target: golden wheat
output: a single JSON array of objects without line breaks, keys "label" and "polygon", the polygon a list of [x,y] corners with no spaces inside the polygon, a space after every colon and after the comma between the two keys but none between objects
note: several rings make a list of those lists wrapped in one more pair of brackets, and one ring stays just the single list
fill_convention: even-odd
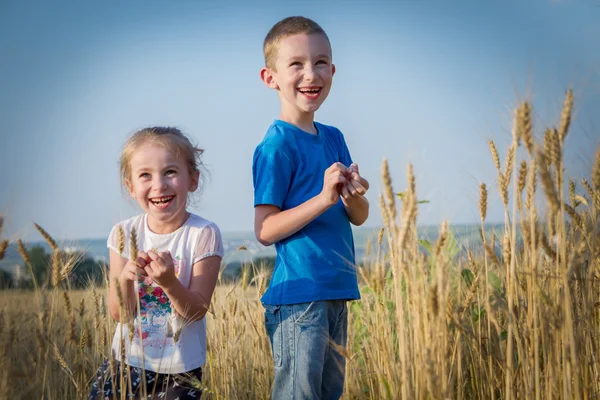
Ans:
[{"label": "golden wheat", "polygon": [[[596,343],[600,333],[600,284],[600,238],[597,202],[600,182],[600,148],[591,169],[591,183],[581,180],[588,197],[577,193],[577,184],[569,181],[568,194],[562,193],[563,140],[571,123],[572,102],[568,93],[558,129],[550,128],[545,151],[534,142],[530,103],[521,103],[515,115],[515,135],[502,171],[495,146],[490,145],[492,160],[503,180],[499,188],[507,217],[503,229],[486,231],[489,189],[483,182],[479,184],[479,210],[483,246],[453,243],[451,226],[444,223],[430,253],[422,251],[423,239],[418,233],[416,183],[412,166],[408,167],[407,188],[402,197],[401,218],[396,219],[395,196],[387,162],[382,167],[383,188],[380,202],[385,225],[377,234],[377,254],[358,267],[362,301],[348,303],[349,323],[347,346],[331,348],[346,359],[346,386],[343,399],[512,398],[597,398],[600,390]],[[32,292],[0,291],[0,398],[85,398],[96,368],[112,356],[109,337],[117,325],[106,313],[107,285],[80,292],[70,290],[66,283],[64,292],[37,287],[38,305],[28,300]],[[269,399],[274,369],[260,300],[269,279],[268,273],[251,263],[242,269],[244,275],[233,285],[218,284],[207,318],[208,351],[202,382],[191,379],[189,383],[208,399]],[[530,157],[522,159],[516,150],[520,137]],[[514,209],[526,189],[525,211]],[[125,307],[118,282],[109,282],[116,285],[121,311]],[[63,296],[65,307],[52,307],[53,299]],[[514,166],[519,165],[514,183],[508,185]],[[72,270],[61,265],[61,279]],[[538,175],[543,189],[536,200]],[[181,329],[173,333],[176,341],[180,340]],[[24,246],[18,248],[28,263]],[[382,246],[385,235],[389,246]]]}]

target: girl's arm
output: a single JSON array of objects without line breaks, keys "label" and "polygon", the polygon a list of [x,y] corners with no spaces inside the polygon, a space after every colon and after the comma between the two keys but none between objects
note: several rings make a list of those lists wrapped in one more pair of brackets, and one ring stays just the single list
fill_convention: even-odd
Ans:
[{"label": "girl's arm", "polygon": [[[110,314],[113,319],[120,322],[127,322],[135,317],[134,313],[136,309],[136,297],[134,281],[137,277],[137,272],[146,275],[144,270],[137,267],[134,263],[119,255],[112,249],[110,249],[109,288],[108,306]],[[121,291],[123,300],[123,311],[120,306],[117,289],[117,284]]]},{"label": "girl's arm", "polygon": [[[176,311],[187,320],[192,321],[198,321],[203,318],[209,308],[218,277],[221,261],[221,257],[217,256],[209,256],[197,262],[193,266],[192,275],[189,288],[184,287],[177,278],[170,280],[161,286],[170,300]],[[162,255],[149,252],[149,255],[157,264],[161,264],[161,260],[166,259]]]}]

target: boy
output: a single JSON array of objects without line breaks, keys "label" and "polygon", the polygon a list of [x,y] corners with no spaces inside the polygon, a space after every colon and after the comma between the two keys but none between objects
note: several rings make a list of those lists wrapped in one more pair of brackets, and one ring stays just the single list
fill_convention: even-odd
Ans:
[{"label": "boy", "polygon": [[264,246],[275,244],[277,254],[275,268],[268,288],[261,300],[265,308],[265,325],[271,341],[276,374],[272,392],[273,399],[336,399],[342,396],[346,362],[339,349],[345,347],[347,338],[347,300],[360,299],[355,269],[354,244],[350,223],[361,226],[368,217],[369,205],[364,195],[370,185],[359,173],[358,166],[353,163],[342,134],[338,129],[314,122],[314,114],[327,97],[335,71],[329,39],[321,27],[312,20],[302,17],[289,17],[275,24],[266,37],[264,44],[265,67],[260,72],[262,81],[277,92],[281,103],[280,116],[269,128],[263,140],[256,148],[253,160],[253,175],[255,203],[255,235]]}]

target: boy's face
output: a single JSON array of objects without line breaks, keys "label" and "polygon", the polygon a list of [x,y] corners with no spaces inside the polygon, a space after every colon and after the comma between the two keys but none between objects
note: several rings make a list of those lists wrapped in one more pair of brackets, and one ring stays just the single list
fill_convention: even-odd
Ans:
[{"label": "boy's face", "polygon": [[282,102],[282,111],[287,112],[313,113],[319,108],[326,98],[330,90],[335,69],[331,59],[331,50],[330,45],[326,37],[320,34],[299,34],[283,38],[280,42],[273,69],[265,68],[260,72],[266,85],[277,90]]}]

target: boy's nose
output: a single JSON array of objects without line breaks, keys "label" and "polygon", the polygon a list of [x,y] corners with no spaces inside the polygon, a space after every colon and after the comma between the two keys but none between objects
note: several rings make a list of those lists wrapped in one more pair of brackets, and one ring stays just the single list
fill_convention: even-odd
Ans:
[{"label": "boy's nose", "polygon": [[311,66],[310,66],[305,69],[304,76],[305,80],[310,81],[314,80],[315,76],[315,69]]}]

